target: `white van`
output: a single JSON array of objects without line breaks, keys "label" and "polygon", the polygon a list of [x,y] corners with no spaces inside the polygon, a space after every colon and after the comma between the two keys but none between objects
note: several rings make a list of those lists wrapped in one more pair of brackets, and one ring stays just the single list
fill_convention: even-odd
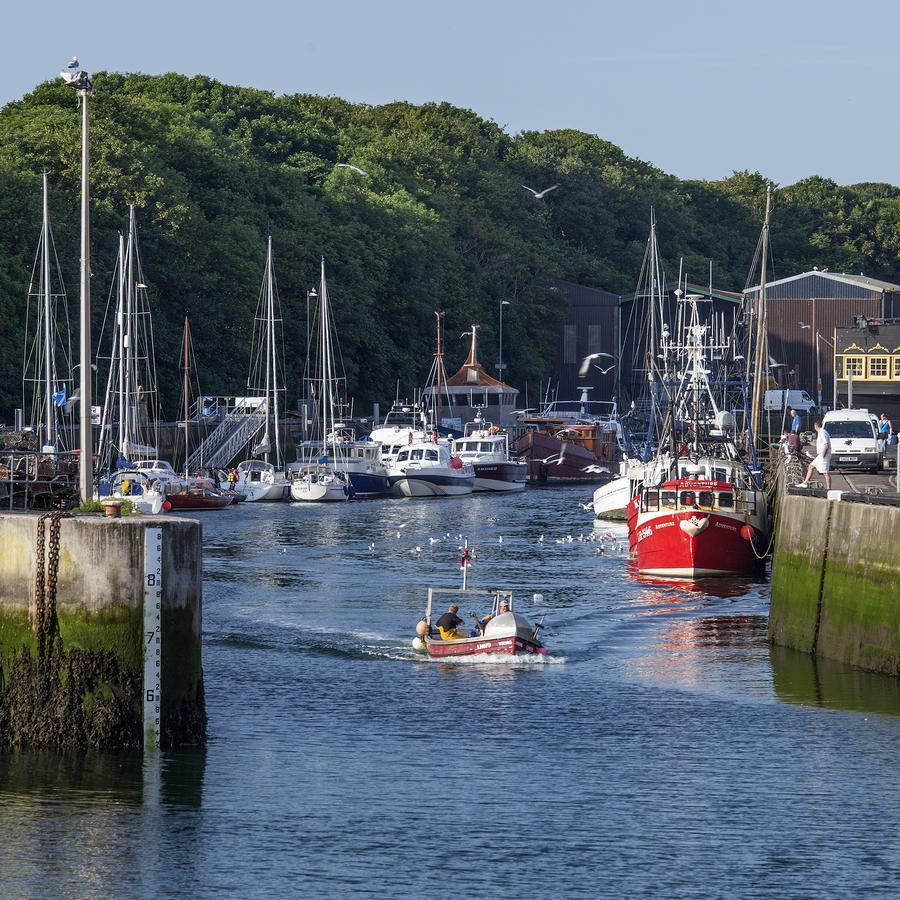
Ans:
[{"label": "white van", "polygon": [[876,472],[880,470],[882,455],[878,440],[874,417],[865,409],[845,409],[827,412],[823,420],[823,426],[830,436],[832,449],[831,466],[836,469],[858,469]]},{"label": "white van", "polygon": [[764,410],[774,412],[780,412],[792,408],[802,413],[808,413],[815,408],[816,404],[806,391],[800,390],[766,390],[764,398]]}]

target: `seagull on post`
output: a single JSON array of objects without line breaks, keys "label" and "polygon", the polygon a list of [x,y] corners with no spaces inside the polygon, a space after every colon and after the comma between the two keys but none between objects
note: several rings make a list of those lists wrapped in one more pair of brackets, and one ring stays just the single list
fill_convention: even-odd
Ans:
[{"label": "seagull on post", "polygon": [[[611,354],[603,352],[597,352],[587,356],[582,360],[578,375],[581,377],[587,376],[592,361],[601,357],[614,358]],[[603,374],[610,370],[608,368],[606,371],[602,370]]]},{"label": "seagull on post", "polygon": [[555,184],[540,191],[538,191],[523,184],[521,186],[532,194],[536,200],[541,200],[550,192],[556,189],[561,185]]}]

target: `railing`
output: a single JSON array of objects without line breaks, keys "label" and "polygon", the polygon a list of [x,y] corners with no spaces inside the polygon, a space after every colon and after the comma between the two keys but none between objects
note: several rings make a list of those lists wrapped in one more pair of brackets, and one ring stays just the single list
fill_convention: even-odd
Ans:
[{"label": "railing", "polygon": [[220,423],[194,451],[189,457],[186,464],[188,471],[196,471],[200,466],[217,467],[228,465],[256,436],[263,428],[268,418],[268,409],[264,398],[206,398],[233,401],[217,408],[224,413],[224,418]]},{"label": "railing", "polygon": [[78,463],[76,453],[60,453],[52,456],[31,451],[19,451],[1,450],[0,455],[0,508],[12,510],[67,508],[76,505],[78,501]]}]

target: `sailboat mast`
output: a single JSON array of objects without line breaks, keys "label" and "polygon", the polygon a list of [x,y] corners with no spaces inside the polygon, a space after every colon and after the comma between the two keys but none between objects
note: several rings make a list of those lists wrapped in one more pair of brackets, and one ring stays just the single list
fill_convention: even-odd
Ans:
[{"label": "sailboat mast", "polygon": [[189,441],[189,324],[188,317],[185,315],[184,324],[183,372],[184,414],[185,466],[184,473],[186,479],[188,475]]},{"label": "sailboat mast", "polygon": [[270,334],[272,318],[271,313],[271,236],[269,236],[267,242],[266,279],[266,320],[267,324],[265,334],[266,369],[265,380],[265,404],[266,412],[265,443],[266,449],[264,455],[265,462],[269,463],[269,418],[272,411],[270,401],[271,383],[270,379],[271,371],[271,349]]},{"label": "sailboat mast", "polygon": [[771,186],[767,188],[765,213],[763,226],[760,274],[760,288],[757,315],[756,356],[754,375],[752,414],[752,426],[753,440],[758,441],[760,417],[768,369],[767,310],[766,292],[768,245],[771,198]]},{"label": "sailboat mast", "polygon": [[125,242],[123,233],[119,231],[117,306],[117,354],[118,376],[118,445],[119,453],[123,454],[125,435],[125,409],[126,401],[124,349],[125,344],[124,333],[125,324],[124,315],[125,291]]},{"label": "sailboat mast", "polygon": [[437,431],[441,418],[441,401],[443,388],[442,379],[443,362],[441,325],[444,313],[436,311],[436,336],[435,367],[435,385],[434,412],[432,425],[434,430]]},{"label": "sailboat mast", "polygon": [[[275,450],[276,465],[280,468],[282,464],[281,457],[279,434],[279,403],[277,377],[275,329],[274,271],[272,255],[272,241],[270,235],[268,239],[267,264],[267,277],[268,333],[268,361],[267,365],[271,372],[274,418]],[[267,385],[269,380],[269,373],[267,369]]]},{"label": "sailboat mast", "polygon": [[331,375],[331,363],[328,352],[328,334],[329,326],[327,288],[325,279],[324,256],[321,260],[320,289],[320,320],[322,368],[322,441],[323,455],[327,455],[327,440],[329,415],[333,408],[333,397]]},{"label": "sailboat mast", "polygon": [[48,201],[48,176],[45,170],[43,176],[43,228],[42,245],[43,253],[42,264],[44,332],[44,402],[45,410],[44,433],[44,446],[55,446],[55,423],[53,398],[52,367],[53,342],[51,290],[50,277],[50,235]]},{"label": "sailboat mast", "polygon": [[134,298],[135,212],[134,204],[129,205],[129,225],[127,249],[127,277],[125,298],[126,302],[124,321],[125,325],[124,346],[124,357],[122,363],[125,369],[124,402],[123,412],[124,426],[124,436],[122,444],[122,452],[126,459],[129,455],[132,432],[132,417],[131,402],[134,348],[133,344],[134,338],[133,305]]}]

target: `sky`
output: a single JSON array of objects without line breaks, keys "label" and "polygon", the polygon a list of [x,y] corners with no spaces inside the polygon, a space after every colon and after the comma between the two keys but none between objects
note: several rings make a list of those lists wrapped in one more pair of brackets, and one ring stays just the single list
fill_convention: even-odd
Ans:
[{"label": "sky", "polygon": [[341,0],[332,3],[301,0],[155,0],[151,3],[99,0],[5,0],[2,18],[0,104],[15,100],[63,68],[74,53],[87,71],[205,74],[225,82],[283,93],[326,94],[375,105],[395,100],[452,102],[497,122],[510,133],[570,127],[601,136],[635,156],[682,178],[717,179],[743,169],[756,170],[783,186],[815,174],[846,184],[868,181],[900,183],[900,120],[895,99],[900,68],[900,4],[878,0],[744,0],[618,0],[440,0]]}]

